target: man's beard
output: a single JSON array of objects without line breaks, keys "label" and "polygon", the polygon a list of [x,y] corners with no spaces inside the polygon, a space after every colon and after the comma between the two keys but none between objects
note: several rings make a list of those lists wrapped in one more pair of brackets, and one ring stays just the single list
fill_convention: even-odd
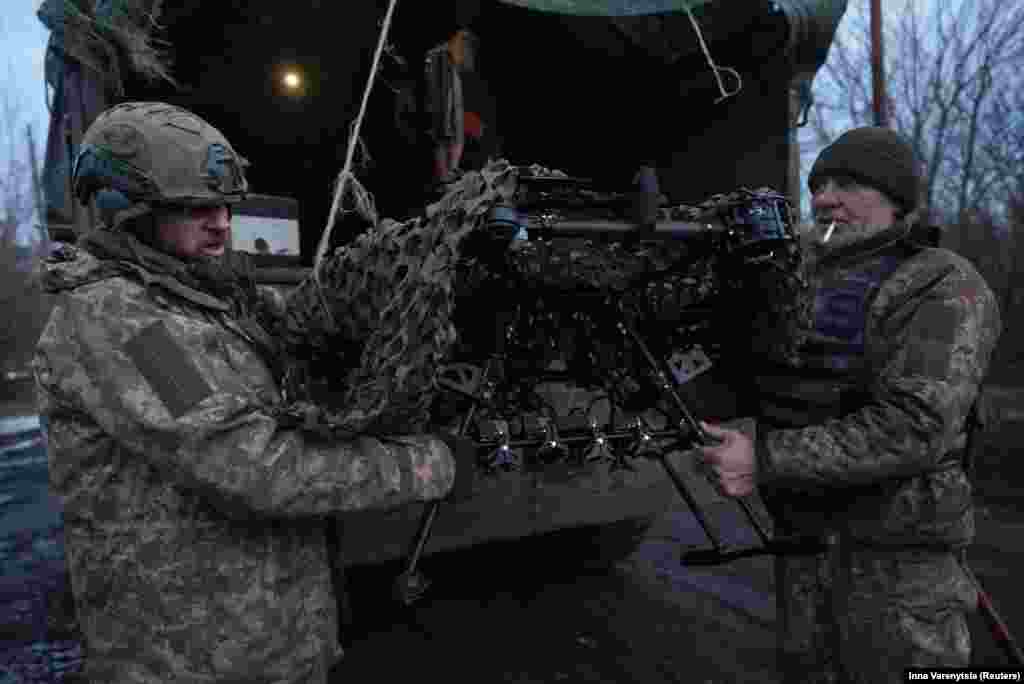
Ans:
[{"label": "man's beard", "polygon": [[835,229],[831,231],[831,235],[826,242],[824,238],[828,232],[828,225],[816,225],[817,233],[815,242],[823,251],[833,251],[862,242],[890,229],[893,225],[873,225],[869,223],[836,223]]},{"label": "man's beard", "polygon": [[815,224],[805,236],[810,248],[811,253],[820,257],[831,254],[866,241],[892,229],[895,224],[889,225],[876,225],[860,223],[836,223],[830,232],[830,221],[823,224]]},{"label": "man's beard", "polygon": [[234,270],[224,255],[217,257],[194,257],[183,260],[190,275],[200,283],[203,289],[212,294],[223,299],[231,299],[238,295],[241,285],[238,273]]}]

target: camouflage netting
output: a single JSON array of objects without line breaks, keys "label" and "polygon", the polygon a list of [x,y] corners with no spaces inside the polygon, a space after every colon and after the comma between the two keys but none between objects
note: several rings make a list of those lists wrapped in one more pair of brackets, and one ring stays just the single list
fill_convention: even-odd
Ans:
[{"label": "camouflage netting", "polygon": [[[626,349],[609,315],[625,299],[647,320],[638,322],[660,347],[686,344],[694,332],[693,307],[711,302],[731,277],[719,252],[710,243],[699,249],[687,240],[605,244],[579,239],[512,241],[494,238],[485,227],[489,210],[497,204],[514,204],[521,170],[502,161],[463,176],[423,217],[400,223],[388,219],[329,256],[321,268],[321,291],[312,279],[300,287],[286,329],[278,332],[304,359],[293,367],[287,382],[289,401],[278,412],[283,419],[325,432],[394,434],[422,429],[429,421],[439,370],[454,357],[481,364],[494,349],[496,328],[515,319],[507,334],[511,354],[509,387],[537,377],[549,361],[562,360],[576,384],[607,389],[612,384],[636,385],[642,361]],[[800,277],[775,265],[740,269],[743,289],[756,288],[760,310],[784,323],[800,314],[794,296]],[[675,210],[703,216],[709,206]],[[555,176],[559,173],[533,166],[532,174]],[[736,195],[711,198],[721,205]],[[311,396],[300,389],[317,387]]]},{"label": "camouflage netting", "polygon": [[320,311],[291,308],[283,339],[295,348],[306,350],[313,377],[333,376],[318,408],[301,400],[284,411],[309,422],[348,432],[405,432],[424,424],[438,366],[457,338],[452,324],[454,279],[464,239],[482,223],[488,210],[497,202],[510,200],[515,192],[515,169],[506,162],[497,162],[478,173],[466,173],[423,217],[400,223],[387,219],[330,256],[321,269],[322,292],[311,295],[301,290],[318,287],[312,279],[300,286],[297,300],[327,306],[331,315],[325,318]]},{"label": "camouflage netting", "polygon": [[168,52],[159,40],[153,36],[161,12],[162,0],[44,0],[37,13],[44,25],[51,30],[53,38],[52,48],[58,49],[103,77],[111,91],[118,96],[123,95],[123,84],[121,75],[122,57],[129,68],[144,78],[174,82],[171,73],[171,60]]}]

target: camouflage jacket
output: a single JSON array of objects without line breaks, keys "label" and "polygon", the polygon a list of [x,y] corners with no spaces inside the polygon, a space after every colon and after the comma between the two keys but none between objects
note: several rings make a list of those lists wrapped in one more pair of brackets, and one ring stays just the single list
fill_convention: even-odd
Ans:
[{"label": "camouflage jacket", "polygon": [[[963,546],[974,538],[970,482],[960,462],[964,441],[965,421],[977,397],[1001,328],[1000,313],[994,294],[969,261],[944,248],[922,248],[904,259],[877,289],[868,307],[864,337],[866,370],[863,401],[839,418],[801,428],[763,431],[758,440],[759,484],[769,506],[784,525],[805,531],[826,529],[841,532],[867,545],[914,545]],[[857,245],[844,248],[842,258],[824,259],[808,270],[811,297],[827,278],[844,269],[862,268],[876,254],[869,248],[895,236],[900,226]]]},{"label": "camouflage jacket", "polygon": [[329,666],[340,656],[323,521],[328,514],[358,509],[385,508],[444,496],[452,487],[455,463],[441,441],[428,437],[330,439],[280,422],[274,413],[282,394],[269,363],[224,301],[136,263],[99,258],[78,247],[66,247],[47,263],[47,288],[60,296],[38,344],[35,366],[41,413],[47,427],[51,487],[63,501],[66,550],[77,610],[86,641],[86,675],[96,682],[324,682]]}]

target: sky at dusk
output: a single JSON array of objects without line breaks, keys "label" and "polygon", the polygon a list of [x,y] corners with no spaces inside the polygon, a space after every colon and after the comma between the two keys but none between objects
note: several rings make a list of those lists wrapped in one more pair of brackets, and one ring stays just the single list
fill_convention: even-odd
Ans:
[{"label": "sky at dusk", "polygon": [[4,11],[0,16],[0,75],[4,88],[13,94],[14,101],[22,110],[24,123],[31,123],[39,135],[44,135],[48,119],[44,90],[44,59],[49,33],[35,15],[40,0],[4,0]]},{"label": "sky at dusk", "polygon": [[[44,87],[44,60],[49,32],[35,15],[40,0],[3,0],[4,9],[0,16],[0,86],[3,90],[3,96],[9,98],[17,113],[17,140],[19,149],[23,150],[25,124],[32,126],[40,161],[45,143],[49,118]],[[29,234],[29,227],[25,226],[18,233],[23,238]]]}]

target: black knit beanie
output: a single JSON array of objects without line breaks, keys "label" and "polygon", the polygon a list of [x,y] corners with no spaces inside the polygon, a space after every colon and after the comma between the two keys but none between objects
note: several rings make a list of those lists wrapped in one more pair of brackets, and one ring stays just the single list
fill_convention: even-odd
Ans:
[{"label": "black knit beanie", "polygon": [[807,183],[812,190],[822,178],[834,175],[845,175],[882,192],[895,202],[906,214],[917,208],[921,180],[918,165],[912,148],[908,141],[897,132],[881,127],[862,127],[847,131],[822,151],[812,167]]}]

